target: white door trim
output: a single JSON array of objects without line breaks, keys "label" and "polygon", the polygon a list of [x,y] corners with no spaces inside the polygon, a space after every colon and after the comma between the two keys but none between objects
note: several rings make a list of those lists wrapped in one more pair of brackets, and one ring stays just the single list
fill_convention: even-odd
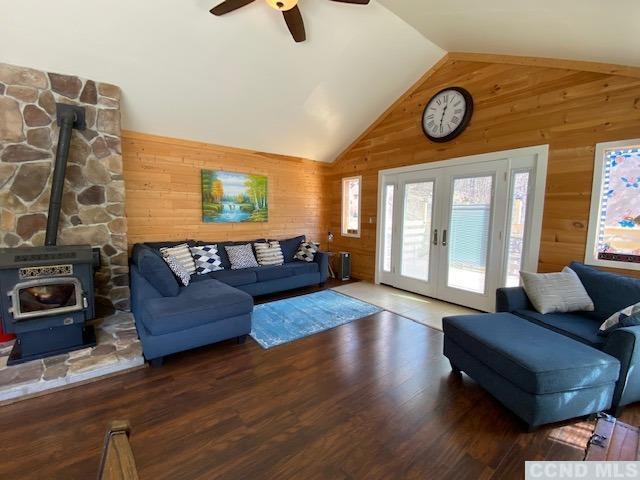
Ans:
[{"label": "white door trim", "polygon": [[376,243],[374,283],[380,284],[380,273],[382,269],[383,253],[381,249],[383,230],[383,223],[384,207],[381,197],[385,176],[433,169],[438,168],[486,162],[509,158],[509,178],[512,170],[519,169],[526,166],[521,159],[525,157],[535,156],[535,160],[532,191],[533,195],[532,210],[532,216],[527,241],[529,246],[523,260],[523,270],[537,271],[541,239],[548,162],[549,150],[549,145],[534,146],[449,159],[440,161],[386,169],[378,171]]}]

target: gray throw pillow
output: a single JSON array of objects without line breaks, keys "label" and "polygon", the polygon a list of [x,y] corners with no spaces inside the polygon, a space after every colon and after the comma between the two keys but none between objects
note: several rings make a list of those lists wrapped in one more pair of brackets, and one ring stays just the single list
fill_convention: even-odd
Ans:
[{"label": "gray throw pillow", "polygon": [[253,253],[251,244],[243,244],[245,245],[229,246],[224,246],[231,264],[231,269],[235,270],[259,266]]},{"label": "gray throw pillow", "polygon": [[537,311],[543,314],[557,312],[594,311],[594,305],[576,273],[566,266],[561,272],[541,274],[524,272],[520,273],[523,285],[528,297]]}]

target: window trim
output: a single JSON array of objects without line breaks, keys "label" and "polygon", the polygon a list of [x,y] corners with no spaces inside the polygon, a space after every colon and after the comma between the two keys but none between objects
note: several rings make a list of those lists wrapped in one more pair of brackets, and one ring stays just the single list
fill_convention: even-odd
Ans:
[{"label": "window trim", "polygon": [[597,239],[599,228],[599,222],[602,198],[602,182],[605,164],[604,155],[606,150],[619,149],[640,145],[640,139],[626,140],[600,143],[596,144],[594,160],[594,171],[591,198],[591,203],[587,236],[587,241],[584,264],[590,265],[629,270],[640,270],[640,263],[635,263],[598,259],[595,253]]},{"label": "window trim", "polygon": [[[352,176],[350,177],[343,177],[341,186],[342,190],[342,204],[341,227],[341,234],[343,237],[360,238],[362,229],[362,176]],[[347,183],[353,180],[358,180],[358,229],[357,233],[349,233],[346,228],[348,211],[348,198],[345,193]]]}]

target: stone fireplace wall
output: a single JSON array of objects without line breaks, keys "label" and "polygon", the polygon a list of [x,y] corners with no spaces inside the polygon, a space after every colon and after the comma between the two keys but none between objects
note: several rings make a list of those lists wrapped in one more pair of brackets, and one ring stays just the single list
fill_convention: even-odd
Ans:
[{"label": "stone fireplace wall", "polygon": [[67,169],[58,241],[60,245],[87,244],[101,248],[102,268],[95,274],[96,300],[99,312],[106,313],[114,309],[129,310],[129,293],[127,243],[127,224],[125,216],[125,194],[121,148],[120,105],[120,89],[115,86],[73,76],[51,73],[0,63],[0,247],[43,246],[50,193],[51,180],[59,130],[56,121],[56,102],[85,106],[87,129],[81,132],[74,129]]}]

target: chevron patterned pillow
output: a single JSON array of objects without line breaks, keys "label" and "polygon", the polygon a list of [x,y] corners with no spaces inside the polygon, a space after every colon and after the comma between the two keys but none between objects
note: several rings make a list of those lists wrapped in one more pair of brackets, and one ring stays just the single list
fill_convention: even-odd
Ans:
[{"label": "chevron patterned pillow", "polygon": [[189,247],[196,266],[196,272],[198,275],[202,275],[216,271],[223,270],[220,257],[218,253],[218,249],[217,245],[207,245],[203,246]]}]

